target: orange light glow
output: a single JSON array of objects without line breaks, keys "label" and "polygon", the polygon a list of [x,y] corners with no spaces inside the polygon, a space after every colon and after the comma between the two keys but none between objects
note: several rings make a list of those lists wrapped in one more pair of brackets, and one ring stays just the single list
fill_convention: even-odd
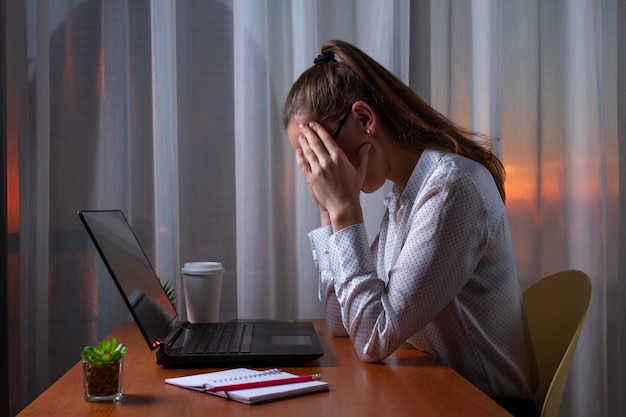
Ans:
[{"label": "orange light glow", "polygon": [[[17,123],[7,123],[7,159],[6,163],[7,187],[7,225],[8,233],[18,233],[20,229],[20,205],[19,182],[18,142]],[[17,116],[9,114],[15,110],[9,106],[8,113],[8,120],[15,120]],[[15,117],[14,119],[10,117]]]},{"label": "orange light glow", "polygon": [[507,203],[519,203],[521,204],[535,202],[539,198],[545,201],[556,201],[562,198],[561,184],[559,180],[561,177],[562,168],[559,163],[552,166],[542,166],[540,178],[538,168],[534,166],[515,165],[505,164]]}]

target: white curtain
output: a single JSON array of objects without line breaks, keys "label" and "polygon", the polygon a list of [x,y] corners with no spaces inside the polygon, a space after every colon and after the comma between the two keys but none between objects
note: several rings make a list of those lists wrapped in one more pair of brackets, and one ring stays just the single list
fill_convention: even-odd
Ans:
[{"label": "white curtain", "polygon": [[[83,345],[96,342],[122,321],[130,318],[75,214],[78,209],[123,208],[160,277],[173,280],[179,295],[178,312],[185,316],[179,273],[182,263],[193,260],[219,260],[227,268],[220,318],[318,318],[317,281],[306,233],[318,224],[319,217],[293,159],[293,152],[281,127],[282,103],[293,80],[312,63],[324,39],[339,38],[356,44],[396,74],[435,107],[466,127],[493,135],[493,148],[501,154],[507,171],[507,207],[514,236],[518,271],[524,288],[548,274],[567,268],[582,269],[592,277],[595,291],[592,308],[579,344],[560,415],[618,417],[626,408],[622,387],[626,381],[626,368],[622,359],[626,286],[625,261],[621,258],[626,230],[619,213],[626,194],[623,166],[626,86],[624,82],[626,31],[618,22],[624,20],[626,7],[617,0],[506,1],[484,0],[325,0],[309,1],[215,0],[31,0],[7,3],[8,31],[13,47],[7,54],[8,189],[19,188],[19,197],[9,195],[8,218],[20,220],[10,237],[9,279],[10,355],[12,380],[21,382],[11,387],[12,410],[16,412],[77,361]],[[374,238],[388,187],[363,198],[368,234]],[[20,169],[11,170],[16,159]]]},{"label": "white curtain", "polygon": [[514,234],[520,278],[526,285],[549,273],[568,268],[584,270],[593,278],[595,292],[590,313],[579,344],[560,415],[584,416],[601,415],[623,415],[623,406],[623,371],[619,335],[624,326],[624,318],[617,315],[621,309],[618,282],[622,287],[626,277],[619,258],[620,242],[624,238],[620,216],[624,176],[618,155],[624,136],[618,142],[617,56],[624,53],[624,30],[618,37],[617,2],[603,1],[566,1],[562,2],[510,2],[503,9],[503,48],[502,95],[503,157],[508,173],[509,198],[507,206]]}]

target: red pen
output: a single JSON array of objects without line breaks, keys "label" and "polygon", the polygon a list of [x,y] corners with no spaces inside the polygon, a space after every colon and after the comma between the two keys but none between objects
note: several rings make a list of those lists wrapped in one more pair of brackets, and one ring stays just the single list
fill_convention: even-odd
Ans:
[{"label": "red pen", "polygon": [[321,378],[321,374],[310,374],[312,375],[299,376],[261,381],[224,385],[216,385],[218,386],[207,385],[204,391],[211,392],[231,391],[264,387],[282,385],[317,380]]}]

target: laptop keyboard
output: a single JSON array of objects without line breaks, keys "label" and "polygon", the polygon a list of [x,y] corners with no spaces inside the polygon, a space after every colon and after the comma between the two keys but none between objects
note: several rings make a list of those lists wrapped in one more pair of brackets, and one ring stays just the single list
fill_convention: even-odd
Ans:
[{"label": "laptop keyboard", "polygon": [[252,340],[252,335],[253,325],[248,323],[212,323],[203,325],[199,335],[190,343],[185,347],[183,352],[186,354],[213,354],[236,353],[250,353]]}]

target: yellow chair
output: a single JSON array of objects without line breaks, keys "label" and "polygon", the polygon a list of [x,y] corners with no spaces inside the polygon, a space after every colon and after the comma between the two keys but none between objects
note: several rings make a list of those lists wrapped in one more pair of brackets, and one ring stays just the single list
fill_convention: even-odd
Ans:
[{"label": "yellow chair", "polygon": [[591,281],[587,274],[576,270],[568,270],[548,276],[537,282],[523,292],[523,297],[539,374],[539,385],[534,397],[541,417],[557,417],[563,393],[580,333],[589,309],[593,291]]}]

